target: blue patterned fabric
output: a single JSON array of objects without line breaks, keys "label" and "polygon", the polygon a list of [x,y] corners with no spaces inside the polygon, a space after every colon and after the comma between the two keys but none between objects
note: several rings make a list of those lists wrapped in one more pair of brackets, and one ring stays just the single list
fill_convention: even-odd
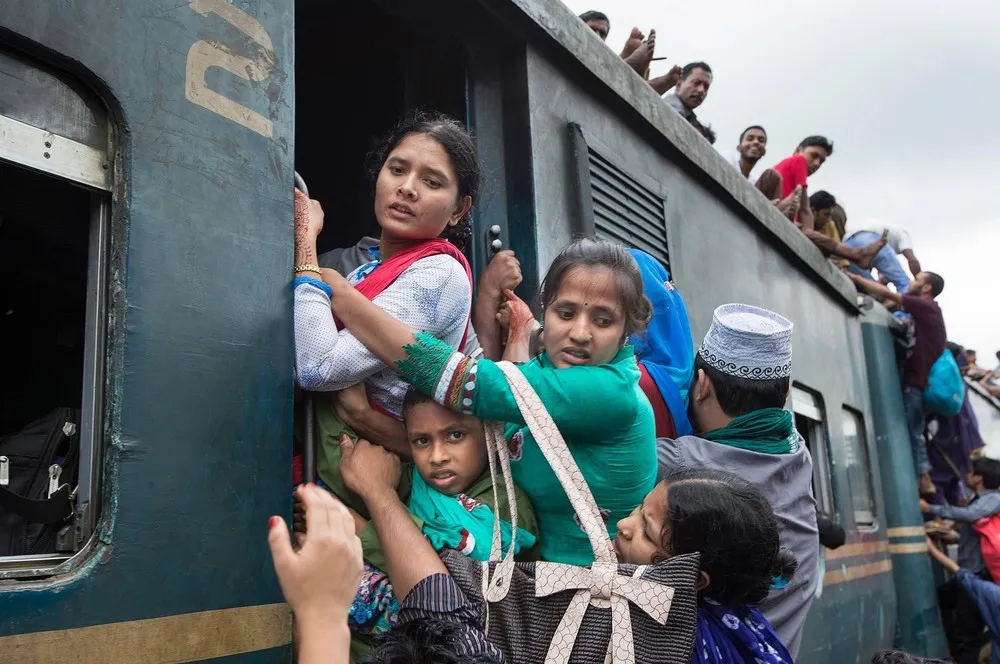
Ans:
[{"label": "blue patterned fabric", "polygon": [[699,600],[695,646],[692,656],[692,664],[792,664],[792,657],[763,615],[758,609],[750,607],[724,607],[707,599]]},{"label": "blue patterned fabric", "polygon": [[384,572],[366,562],[364,564],[362,576],[358,591],[350,607],[348,615],[348,624],[351,631],[356,634],[377,635],[388,631],[398,623],[400,607],[388,577]]},{"label": "blue patterned fabric", "polygon": [[691,435],[693,431],[687,415],[688,394],[693,377],[694,357],[694,345],[685,304],[670,280],[670,275],[661,263],[649,254],[637,249],[629,249],[629,253],[636,259],[642,275],[644,292],[653,305],[653,316],[645,332],[630,338],[630,343],[634,346],[637,357],[656,384],[674,420],[677,437]]}]

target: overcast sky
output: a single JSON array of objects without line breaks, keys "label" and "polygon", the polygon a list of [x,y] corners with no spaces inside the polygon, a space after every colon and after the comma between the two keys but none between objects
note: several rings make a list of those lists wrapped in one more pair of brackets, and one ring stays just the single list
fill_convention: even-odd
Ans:
[{"label": "overcast sky", "polygon": [[714,83],[698,115],[718,132],[717,148],[727,155],[734,151],[741,131],[750,124],[762,124],[769,134],[768,154],[761,162],[768,167],[792,153],[799,140],[810,134],[823,134],[835,142],[835,153],[810,181],[810,192],[826,188],[845,204],[849,228],[875,221],[909,230],[923,268],[941,273],[947,285],[940,299],[950,339],[979,351],[979,364],[993,368],[1000,345],[1000,210],[997,180],[1000,176],[1000,41],[994,32],[1000,24],[1000,0],[787,0],[668,2],[657,0],[569,0],[565,3],[577,14],[592,8],[606,12],[612,22],[608,45],[619,52],[632,26],[657,29],[656,55],[669,58],[654,64],[653,75],[663,73],[672,65],[703,59],[714,69]]}]

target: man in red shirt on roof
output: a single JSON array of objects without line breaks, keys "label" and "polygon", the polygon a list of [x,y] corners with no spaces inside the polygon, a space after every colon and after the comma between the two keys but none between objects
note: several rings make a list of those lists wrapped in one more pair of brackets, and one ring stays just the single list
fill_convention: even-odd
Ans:
[{"label": "man in red shirt on roof", "polygon": [[903,402],[906,415],[915,467],[920,481],[919,489],[922,496],[935,493],[935,488],[929,474],[931,467],[926,449],[924,404],[923,395],[926,388],[931,367],[943,353],[946,346],[947,334],[941,310],[935,299],[944,289],[944,279],[934,272],[922,271],[911,281],[905,294],[895,292],[883,285],[851,272],[847,274],[855,283],[872,295],[893,301],[912,317],[915,327],[915,340],[913,350],[903,365]]},{"label": "man in red shirt on roof", "polygon": [[782,177],[782,186],[781,197],[785,199],[798,189],[800,194],[800,207],[796,222],[803,228],[813,229],[814,224],[813,215],[809,205],[807,187],[807,178],[815,173],[833,153],[833,143],[823,136],[809,136],[800,143],[793,155],[778,163],[774,168]]}]

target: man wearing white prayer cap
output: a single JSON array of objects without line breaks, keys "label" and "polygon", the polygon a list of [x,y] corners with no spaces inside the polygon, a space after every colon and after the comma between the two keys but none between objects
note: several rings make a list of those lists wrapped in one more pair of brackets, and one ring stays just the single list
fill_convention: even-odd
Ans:
[{"label": "man wearing white prayer cap", "polygon": [[785,584],[778,582],[760,608],[794,658],[798,652],[805,620],[816,590],[820,547],[815,502],[812,492],[812,461],[804,442],[795,429],[792,413],[783,409],[789,392],[792,360],[792,323],[774,312],[743,304],[726,304],[716,309],[711,326],[695,357],[695,372],[690,393],[689,417],[697,435],[657,440],[660,478],[681,468],[709,468],[730,471],[754,483],[768,497],[781,524],[781,545],[791,551],[799,562],[794,577]]}]

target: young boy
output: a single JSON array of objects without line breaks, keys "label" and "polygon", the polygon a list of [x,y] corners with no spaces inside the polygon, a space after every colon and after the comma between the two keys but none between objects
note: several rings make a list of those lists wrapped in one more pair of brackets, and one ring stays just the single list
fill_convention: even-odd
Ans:
[{"label": "young boy", "polygon": [[[412,487],[408,496],[403,496],[414,521],[436,550],[454,548],[477,560],[488,560],[492,544],[494,496],[488,462],[483,422],[474,416],[459,414],[439,405],[412,387],[404,398],[402,415],[413,458]],[[362,543],[365,565],[360,587],[349,614],[349,624],[355,635],[377,634],[388,630],[395,622],[399,607],[385,572],[385,561],[374,525],[352,510],[357,533]],[[533,509],[526,495],[515,487],[518,515],[518,529],[515,553],[525,553],[534,547],[538,531]],[[503,551],[507,550],[511,538],[510,506],[502,483],[498,492]]]}]

